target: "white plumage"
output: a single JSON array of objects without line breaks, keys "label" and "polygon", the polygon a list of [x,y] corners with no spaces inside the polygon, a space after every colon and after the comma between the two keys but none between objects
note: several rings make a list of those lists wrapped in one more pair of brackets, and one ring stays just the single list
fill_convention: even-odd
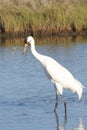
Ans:
[{"label": "white plumage", "polygon": [[63,88],[72,90],[73,92],[77,92],[77,93],[79,97],[79,99],[80,99],[82,95],[83,87],[81,83],[76,79],[75,79],[71,73],[65,68],[62,66],[57,62],[53,59],[49,57],[44,57],[45,61],[44,59],[44,63],[42,62],[43,65],[45,69],[47,75],[50,80],[54,83],[57,88],[57,93],[61,94],[62,96],[63,92]]},{"label": "white plumage", "polygon": [[47,76],[54,84],[56,89],[56,93],[57,95],[59,94],[63,95],[63,89],[70,89],[72,91],[77,93],[79,98],[80,99],[82,95],[83,89],[83,85],[75,78],[74,77],[66,68],[61,65],[56,61],[52,58],[44,55],[39,54],[37,51],[36,52],[34,39],[32,36],[30,36],[26,38],[25,42],[25,46],[24,53],[26,49],[29,44],[31,45],[31,51],[32,53],[36,58],[43,66],[44,69]]}]

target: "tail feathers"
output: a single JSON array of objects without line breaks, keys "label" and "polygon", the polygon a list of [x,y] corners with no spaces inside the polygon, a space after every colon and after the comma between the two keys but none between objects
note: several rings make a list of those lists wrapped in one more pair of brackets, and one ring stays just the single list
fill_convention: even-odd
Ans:
[{"label": "tail feathers", "polygon": [[[84,86],[76,79],[75,79],[74,83],[70,89],[71,90],[74,92],[78,92],[77,93],[79,100],[81,99],[83,91]],[[63,88],[61,84],[56,82],[55,85],[57,90],[57,94],[61,94],[62,96],[63,92]]]},{"label": "tail feathers", "polygon": [[76,81],[76,91],[78,95],[79,101],[81,99],[83,91],[84,86],[77,80]]},{"label": "tail feathers", "polygon": [[80,100],[82,96],[83,90],[81,87],[80,90],[77,92],[79,100]]}]

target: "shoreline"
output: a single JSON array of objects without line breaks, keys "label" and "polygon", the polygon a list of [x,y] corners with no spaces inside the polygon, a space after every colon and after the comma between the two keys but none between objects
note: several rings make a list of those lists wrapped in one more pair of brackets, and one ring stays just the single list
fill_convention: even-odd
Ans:
[{"label": "shoreline", "polygon": [[0,38],[8,38],[21,37],[25,37],[29,35],[39,38],[46,37],[57,37],[55,36],[60,37],[67,37],[71,36],[72,37],[77,36],[75,37],[80,36],[87,36],[87,30],[77,31],[76,32],[63,30],[64,31],[56,32],[58,31],[53,31],[49,32],[51,31],[46,32],[48,31],[44,31],[38,30],[40,31],[32,32],[34,31],[20,32],[15,32],[17,33],[9,32],[11,33],[6,32],[2,34],[0,34]]}]

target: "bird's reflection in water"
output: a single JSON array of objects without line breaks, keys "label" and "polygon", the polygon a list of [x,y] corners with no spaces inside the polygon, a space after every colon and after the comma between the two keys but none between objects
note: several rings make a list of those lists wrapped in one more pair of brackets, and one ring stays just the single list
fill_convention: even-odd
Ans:
[{"label": "bird's reflection in water", "polygon": [[[56,121],[57,126],[57,130],[60,130],[59,118],[57,112],[56,111],[54,112]],[[62,126],[61,125],[62,128],[60,129],[64,130],[65,128],[65,126],[67,122],[67,115],[65,115],[64,118],[64,122]]]},{"label": "bird's reflection in water", "polygon": [[[57,130],[65,130],[65,128],[67,121],[67,116],[66,114],[64,118],[64,122],[60,127],[59,118],[57,112],[55,111],[54,113],[56,121],[57,126]],[[71,129],[74,130],[86,130],[84,129],[83,120],[81,118],[79,121],[79,125],[76,127]]]},{"label": "bird's reflection in water", "polygon": [[83,121],[81,118],[79,121],[79,126],[73,129],[74,130],[85,130],[84,126]]},{"label": "bird's reflection in water", "polygon": [[59,120],[56,110],[54,113],[55,115],[57,127],[57,130],[59,130]]}]

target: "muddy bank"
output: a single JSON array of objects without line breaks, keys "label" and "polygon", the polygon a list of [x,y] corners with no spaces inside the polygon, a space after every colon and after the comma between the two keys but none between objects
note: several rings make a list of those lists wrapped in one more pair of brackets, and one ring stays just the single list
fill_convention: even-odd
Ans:
[{"label": "muddy bank", "polygon": [[30,29],[22,31],[13,32],[9,31],[11,32],[7,31],[6,32],[4,28],[2,28],[1,34],[0,32],[0,37],[23,37],[29,35],[31,35],[37,37],[42,37],[57,36],[86,36],[87,34],[87,28],[86,27],[84,28],[83,26],[81,30],[77,30],[76,28],[72,29],[74,28],[68,29],[66,28],[62,30],[62,29],[55,27],[51,28],[38,28],[37,30],[33,30],[32,28],[32,30]]}]

